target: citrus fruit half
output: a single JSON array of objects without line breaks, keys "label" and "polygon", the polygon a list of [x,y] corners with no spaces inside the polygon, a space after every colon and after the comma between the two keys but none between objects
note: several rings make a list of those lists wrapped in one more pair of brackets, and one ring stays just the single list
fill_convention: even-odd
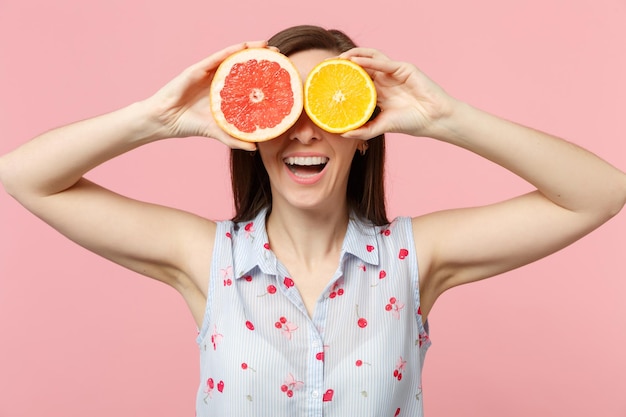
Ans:
[{"label": "citrus fruit half", "polygon": [[266,48],[250,48],[235,53],[224,60],[217,69],[211,84],[210,94],[211,110],[215,120],[223,130],[232,136],[244,141],[259,142],[275,138],[291,127],[298,119],[302,111],[303,105],[302,81],[297,70],[293,64],[285,55]]},{"label": "citrus fruit half", "polygon": [[330,59],[322,62],[315,67],[308,76],[304,88],[304,109],[312,121],[321,128],[332,133],[343,133],[358,128],[367,122],[373,113],[376,106],[377,98],[376,90],[373,81],[363,68],[351,61],[344,59]]}]

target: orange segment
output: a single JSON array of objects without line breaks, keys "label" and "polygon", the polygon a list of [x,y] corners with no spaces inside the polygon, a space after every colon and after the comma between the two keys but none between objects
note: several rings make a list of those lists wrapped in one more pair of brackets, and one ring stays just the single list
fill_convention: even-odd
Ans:
[{"label": "orange segment", "polygon": [[376,106],[377,96],[374,83],[364,69],[351,61],[343,59],[331,59],[318,64],[311,72],[307,78],[304,88],[304,109],[312,121],[321,128],[332,133],[343,133],[358,128],[367,122],[373,113]]}]

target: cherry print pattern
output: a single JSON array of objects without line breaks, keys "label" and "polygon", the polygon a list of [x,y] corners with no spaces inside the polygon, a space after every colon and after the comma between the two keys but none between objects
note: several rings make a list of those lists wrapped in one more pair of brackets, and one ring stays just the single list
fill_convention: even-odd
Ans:
[{"label": "cherry print pattern", "polygon": [[427,333],[425,332],[423,332],[419,334],[419,337],[416,344],[421,348],[424,345],[429,341],[429,337]]},{"label": "cherry print pattern", "polygon": [[241,364],[241,368],[244,370],[252,370],[250,371],[256,372],[256,370],[248,365],[246,362],[244,362]]},{"label": "cherry print pattern", "polygon": [[219,270],[223,279],[223,282],[224,286],[231,286],[232,284],[233,269],[231,265],[227,267]]},{"label": "cherry print pattern", "polygon": [[281,385],[281,391],[285,393],[289,398],[293,397],[294,391],[301,390],[304,385],[303,381],[296,380],[292,373],[289,373],[283,385]]},{"label": "cherry print pattern", "polygon": [[328,297],[332,299],[336,298],[337,296],[341,296],[344,294],[344,290],[338,280],[332,286],[329,292],[329,293]]},{"label": "cherry print pattern", "polygon": [[315,358],[320,361],[324,361],[326,349],[330,346],[326,345],[323,345],[323,351],[316,353]]},{"label": "cherry print pattern", "polygon": [[403,380],[402,379],[402,371],[404,371],[406,367],[406,360],[404,360],[401,355],[397,361],[396,366],[393,373],[394,378],[395,378],[399,381]]},{"label": "cherry print pattern", "polygon": [[216,324],[215,326],[214,324],[212,335],[211,333],[211,341],[214,350],[217,350],[217,345],[221,342],[223,338],[223,334],[218,333]]},{"label": "cherry print pattern", "polygon": [[334,394],[334,390],[332,389],[327,389],[325,393],[323,395],[323,402],[327,402],[332,401]]},{"label": "cherry print pattern", "polygon": [[415,398],[418,402],[419,401],[422,393],[422,387],[421,384],[418,388],[418,392],[416,393]]},{"label": "cherry print pattern", "polygon": [[208,378],[204,392],[207,394],[204,398],[204,402],[206,403],[208,398],[209,399],[212,398],[213,394],[214,386],[214,382],[213,378]]},{"label": "cherry print pattern", "polygon": [[266,287],[266,292],[256,296],[259,297],[264,297],[264,296],[269,294],[272,295],[276,293],[277,291],[277,289],[275,285],[274,285],[271,284]]},{"label": "cherry print pattern", "polygon": [[358,305],[356,305],[356,313],[358,318],[357,323],[358,327],[363,328],[367,327],[367,320],[364,318],[359,316],[358,307]]},{"label": "cherry print pattern", "polygon": [[385,305],[385,310],[391,312],[393,317],[398,320],[400,319],[400,312],[405,306],[405,304],[399,301],[394,297],[389,298],[389,303]]},{"label": "cherry print pattern", "polygon": [[[204,398],[204,402],[207,403],[207,400],[213,398],[213,393],[216,386],[214,381],[213,378],[208,378],[204,392],[207,394]],[[217,384],[217,391],[221,393],[222,393],[224,389],[224,383],[221,379]]]},{"label": "cherry print pattern", "polygon": [[[385,279],[387,276],[387,274],[385,270],[383,269],[381,269],[378,276],[378,279],[381,280]],[[375,283],[370,285],[370,287],[374,287],[378,286],[378,282]]]},{"label": "cherry print pattern", "polygon": [[[272,333],[271,324],[282,336],[275,334],[269,338],[277,346],[282,342],[283,336],[287,340],[281,346],[298,346],[301,338],[303,343],[311,342],[307,352],[303,352],[302,361],[307,363],[307,367],[316,362],[314,369],[321,369],[325,368],[324,361],[334,364],[336,360],[342,361],[346,371],[359,372],[362,377],[373,377],[373,371],[380,363],[381,358],[367,354],[367,350],[361,352],[362,356],[346,356],[345,348],[340,344],[337,352],[325,357],[326,347],[319,349],[323,344],[325,328],[334,324],[330,322],[313,322],[323,338],[312,342],[309,338],[310,334],[307,326],[299,321],[300,316],[297,310],[292,310],[290,304],[284,304],[291,299],[281,296],[290,288],[296,286],[292,279],[283,275],[277,281],[270,274],[270,278],[253,269],[249,259],[227,258],[217,269],[223,281],[223,286],[213,284],[216,291],[228,295],[222,300],[218,295],[214,298],[216,305],[228,312],[244,313],[240,320],[245,322],[245,329],[240,325],[233,328],[224,323],[211,321],[207,324],[209,331],[204,343],[204,356],[212,358],[208,363],[212,365],[204,375],[205,386],[201,387],[198,398],[201,410],[206,410],[201,406],[211,407],[217,410],[225,407],[219,404],[229,400],[218,393],[238,395],[240,404],[260,400],[253,392],[242,392],[234,394],[234,388],[244,387],[253,382],[258,375],[256,368],[260,366],[244,354],[245,350],[237,350],[233,353],[241,352],[240,360],[225,373],[217,364],[223,357],[225,351],[232,347],[222,342],[233,340],[231,332],[247,336],[243,339],[259,337],[265,338],[267,332]],[[335,300],[327,305],[342,313],[340,317],[347,317],[352,326],[357,325],[362,331],[353,328],[353,332],[365,335],[384,326],[385,320],[389,320],[387,313],[397,320],[412,319],[415,330],[415,316],[421,316],[421,310],[418,305],[413,309],[412,292],[407,293],[403,284],[397,285],[412,268],[413,262],[404,264],[403,260],[410,259],[410,247],[406,240],[396,242],[397,236],[405,236],[404,225],[402,231],[398,229],[384,228],[379,229],[380,237],[375,236],[381,246],[377,242],[357,241],[348,253],[363,253],[363,249],[380,256],[380,263],[368,265],[362,258],[354,257],[345,267],[346,282],[340,279],[332,283],[327,290],[326,297]],[[406,385],[411,403],[400,400],[395,403],[385,405],[387,410],[382,416],[397,417],[412,415],[421,402],[421,387],[413,372],[414,368],[419,370],[421,360],[410,355],[404,343],[405,348],[389,359],[397,358],[397,363],[391,362],[386,365],[387,372],[392,374],[399,387]],[[273,383],[275,400],[286,401],[294,397],[294,401],[309,401],[303,393],[309,393],[308,380],[299,380],[296,376],[304,377],[306,368],[294,364],[272,362],[272,372],[279,372],[278,376],[290,373],[282,385],[278,379]],[[343,379],[339,383],[335,380],[323,382],[326,386],[317,399],[321,407],[322,401],[332,401],[333,407],[342,407],[344,396],[349,396],[351,401],[361,412],[363,407],[376,399],[377,406],[379,401],[378,389],[367,385],[352,387],[347,395],[342,389]],[[242,223],[236,233],[223,231],[221,235],[227,237],[221,240],[229,245],[244,244],[259,248],[258,265],[264,268],[272,268],[273,262],[262,264],[263,256],[267,260],[273,257],[269,243],[262,244],[267,238],[258,219],[254,222]],[[264,315],[258,315],[255,310],[253,315],[246,310],[234,310],[229,306],[233,303],[232,290],[245,295],[247,301],[252,301],[259,297],[265,297],[264,301],[259,301],[256,308],[268,308]],[[362,297],[359,292],[352,292],[353,285],[347,277],[366,277],[366,285],[359,284],[359,291],[378,285],[373,297]],[[417,320],[417,332],[413,333],[410,344],[423,349],[424,344],[430,342],[420,320]],[[334,401],[334,387],[341,396],[342,402]],[[349,317],[351,305],[355,305],[356,316]],[[409,363],[397,354],[413,358]],[[238,266],[239,272],[235,275],[232,266],[228,265]],[[392,387],[396,384],[388,381],[384,386]],[[363,398],[361,405],[357,405],[356,398]],[[379,291],[388,294],[380,299]],[[346,304],[341,302],[353,299],[356,301]],[[264,373],[268,370],[264,367],[259,372]],[[240,276],[246,281],[237,282]],[[404,314],[403,309],[413,310]],[[330,385],[333,389],[326,389]],[[371,399],[368,392],[372,392]]]},{"label": "cherry print pattern", "polygon": [[283,316],[278,319],[280,320],[275,322],[275,327],[280,330],[283,335],[287,340],[291,340],[292,338],[292,333],[299,328],[298,327],[298,326],[292,322],[290,322]]},{"label": "cherry print pattern", "polygon": [[253,237],[252,238],[253,240],[254,236],[252,235],[254,232],[254,224],[253,222],[249,222],[244,226],[245,236],[247,238]]},{"label": "cherry print pattern", "polygon": [[384,228],[381,229],[380,234],[386,237],[387,237],[391,236],[392,232],[392,229],[394,229],[396,221],[395,220],[390,224],[389,223],[388,227]]}]

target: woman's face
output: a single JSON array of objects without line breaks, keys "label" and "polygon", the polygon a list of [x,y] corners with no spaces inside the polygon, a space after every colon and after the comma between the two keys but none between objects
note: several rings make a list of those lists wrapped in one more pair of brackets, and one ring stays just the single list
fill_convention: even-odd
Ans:
[{"label": "woman's face", "polygon": [[[303,209],[328,208],[335,210],[345,209],[347,183],[352,159],[360,141],[343,138],[338,135],[329,133],[316,126],[303,111],[298,121],[284,134],[275,139],[258,144],[258,149],[270,179],[273,205],[286,204]],[[317,49],[294,53],[290,58],[298,69],[303,81],[316,64],[323,60],[338,55],[330,51]]]}]

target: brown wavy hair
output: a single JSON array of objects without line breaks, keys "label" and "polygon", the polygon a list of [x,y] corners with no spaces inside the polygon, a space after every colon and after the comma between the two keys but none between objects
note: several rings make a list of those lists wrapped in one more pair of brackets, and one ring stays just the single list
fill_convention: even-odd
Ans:
[{"label": "brown wavy hair", "polygon": [[[349,209],[362,219],[367,220],[376,225],[385,225],[389,223],[386,212],[384,183],[385,140],[383,134],[369,140],[367,152],[363,155],[357,150],[352,161],[347,187],[347,200]],[[258,152],[252,153],[232,148],[230,155],[231,179],[235,210],[235,215],[232,220],[236,222],[252,220],[264,207],[271,211],[272,199],[269,177]],[[271,37],[268,42],[270,46],[276,46],[283,54],[288,56],[297,52],[314,49],[327,50],[339,54],[357,46],[344,32],[333,29],[328,30],[317,26],[301,25],[285,29]],[[372,119],[381,111],[377,106]]]}]

